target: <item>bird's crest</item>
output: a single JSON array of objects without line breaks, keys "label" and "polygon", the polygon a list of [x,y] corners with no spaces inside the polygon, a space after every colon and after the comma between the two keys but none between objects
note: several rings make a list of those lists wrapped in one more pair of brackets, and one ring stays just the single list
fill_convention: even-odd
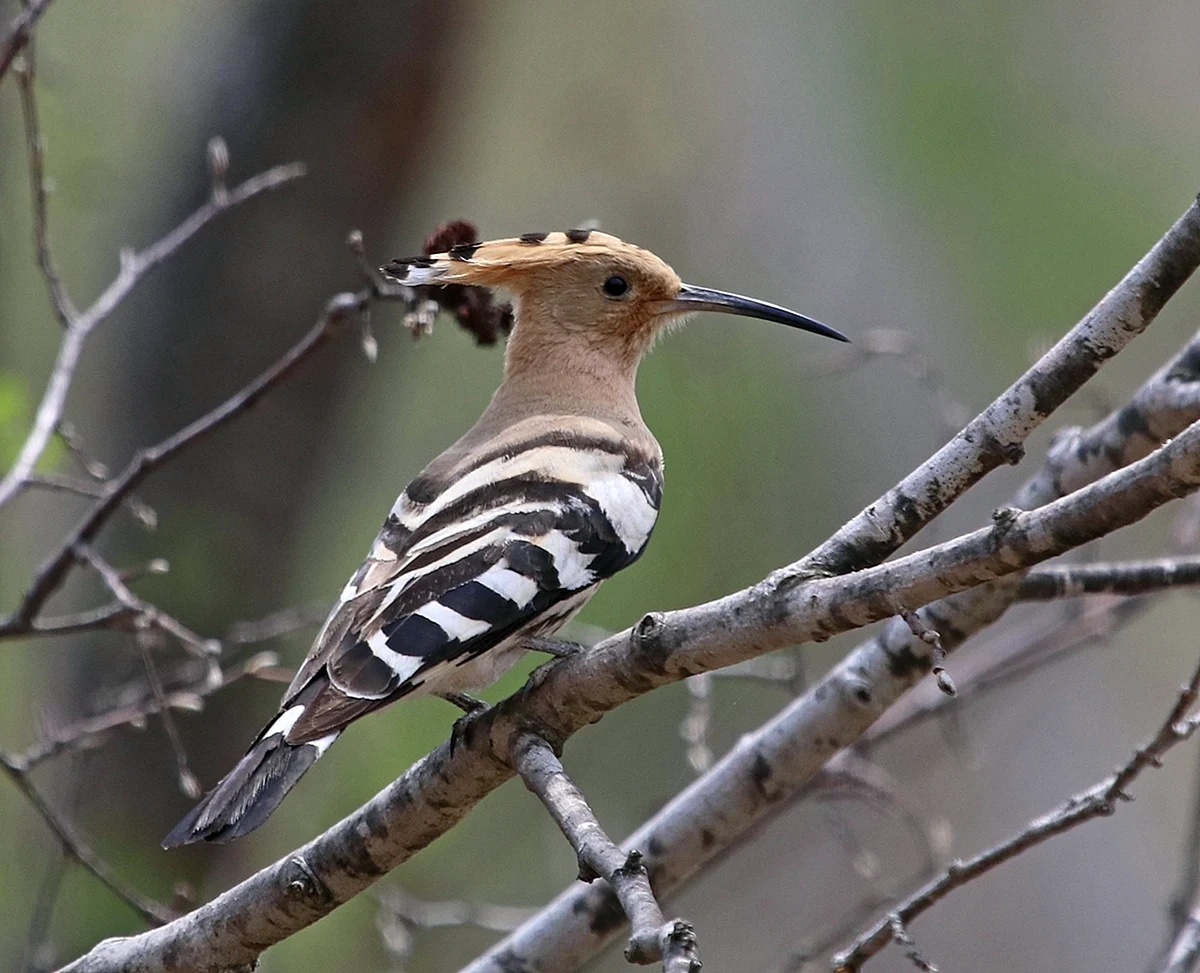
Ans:
[{"label": "bird's crest", "polygon": [[388,276],[408,286],[440,285],[457,283],[484,286],[505,286],[526,275],[579,263],[613,261],[622,265],[640,267],[653,273],[674,276],[667,265],[649,251],[625,242],[614,236],[590,229],[571,229],[566,231],[526,233],[518,237],[482,242],[459,243],[442,252],[394,260],[381,269]]}]

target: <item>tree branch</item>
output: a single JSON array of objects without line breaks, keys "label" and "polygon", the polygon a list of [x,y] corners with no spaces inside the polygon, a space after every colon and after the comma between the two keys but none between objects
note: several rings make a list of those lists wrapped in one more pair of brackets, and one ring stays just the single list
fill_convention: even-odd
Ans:
[{"label": "tree branch", "polygon": [[1176,935],[1168,950],[1166,957],[1160,969],[1162,973],[1194,973],[1200,958],[1200,894],[1190,904]]},{"label": "tree branch", "polygon": [[[933,662],[929,651],[917,652],[909,625],[897,619],[878,635],[857,646],[829,675],[757,730],[743,736],[739,744],[627,839],[627,844],[656,849],[648,864],[663,895],[800,793],[831,756],[866,731],[875,715],[846,699],[842,685],[849,676],[864,682],[875,707],[884,709],[924,676]],[[1034,508],[1146,455],[1158,437],[1168,439],[1200,418],[1200,332],[1172,360],[1147,381],[1126,406],[1085,432],[1072,429],[1058,436],[1044,466],[1017,492],[1017,503]],[[597,921],[609,903],[592,889],[567,889],[536,917],[467,968],[472,973],[498,970],[507,955],[519,955],[544,973],[572,970],[601,949],[620,930]],[[939,601],[920,612],[939,633],[945,649],[951,650],[1000,617],[1012,601],[1016,585],[1005,580]]]},{"label": "tree branch", "polygon": [[[127,939],[106,941],[68,968],[76,973],[116,970],[157,971],[209,970],[251,962],[262,950],[328,913],[456,824],[476,803],[513,773],[510,762],[514,737],[532,725],[553,746],[621,704],[660,686],[786,645],[819,639],[891,616],[952,592],[1019,570],[1142,518],[1157,506],[1200,487],[1200,423],[1152,455],[1068,497],[929,550],[846,576],[798,584],[764,584],[696,608],[645,617],[635,628],[539,670],[522,690],[478,717],[452,753],[445,743],[367,804],[304,847],[169,926]],[[745,778],[724,780],[743,810],[780,799],[862,732],[920,671],[895,658],[879,657],[869,669],[861,657],[850,656],[810,695],[808,721],[823,730],[768,738],[797,758],[775,763],[776,751],[765,747],[748,756]],[[743,819],[726,815],[705,838],[711,844],[726,844]],[[649,872],[663,891],[674,886],[682,876],[648,860]],[[556,951],[556,968],[568,968],[579,953]],[[701,831],[687,837],[700,844]],[[495,969],[488,961],[476,968]]]},{"label": "tree branch", "polygon": [[[228,193],[222,201],[211,199],[155,244],[138,253],[122,250],[120,273],[89,308],[69,320],[45,391],[32,428],[12,468],[0,482],[0,508],[8,503],[32,473],[50,438],[61,421],[65,404],[86,339],[95,328],[104,321],[150,271],[176,252],[192,237],[218,215],[257,196],[285,185],[301,177],[305,172],[303,164],[294,163],[273,168],[249,179]],[[128,490],[121,492],[122,499]]]},{"label": "tree branch", "polygon": [[50,5],[51,0],[31,0],[24,7],[9,23],[0,44],[0,80],[5,75],[17,55],[28,43],[32,35],[32,28]]},{"label": "tree branch", "polygon": [[52,305],[61,325],[67,329],[76,318],[78,313],[66,289],[52,255],[48,237],[47,190],[44,168],[44,145],[40,131],[35,90],[35,63],[32,43],[26,50],[23,61],[16,71],[17,83],[20,97],[27,149],[27,165],[32,203],[33,236],[36,259],[46,282]]},{"label": "tree branch", "polygon": [[622,852],[604,832],[582,793],[569,777],[549,744],[534,733],[527,731],[517,734],[512,747],[513,764],[528,788],[538,796],[576,852],[582,880],[590,882],[598,876],[606,881],[617,897],[630,923],[632,933],[624,955],[629,962],[644,966],[662,959],[664,973],[697,973],[701,965],[691,925],[680,918],[668,923],[654,895],[641,853],[635,850]]},{"label": "tree branch", "polygon": [[1200,557],[1173,557],[1124,562],[1042,567],[1026,574],[1016,589],[1015,596],[1017,601],[1044,601],[1085,595],[1104,594],[1135,596],[1173,588],[1200,584]]},{"label": "tree branch", "polygon": [[791,573],[843,573],[879,563],[905,543],[987,473],[1001,465],[1018,463],[1024,454],[1023,443],[1031,432],[1153,321],[1159,311],[1200,264],[1200,202],[1194,202],[1166,234],[1102,300],[1098,305],[1017,381],[926,462],[840,528],[832,537],[786,572]]},{"label": "tree branch", "polygon": [[348,319],[358,314],[377,295],[369,288],[353,293],[345,292],[332,298],[314,327],[280,359],[236,394],[211,411],[156,445],[138,451],[121,474],[109,482],[105,495],[93,505],[79,524],[40,568],[16,611],[0,625],[0,637],[29,630],[35,617],[47,599],[60,585],[75,561],[75,553],[80,547],[90,544],[125,498],[154,470],[250,408],[264,395],[287,378],[330,339],[341,332]]},{"label": "tree branch", "polygon": [[1069,800],[1053,811],[1033,821],[1025,828],[1005,841],[966,861],[955,861],[940,875],[909,897],[855,940],[851,947],[833,957],[832,966],[839,973],[853,973],[893,940],[897,919],[901,928],[925,912],[949,893],[1036,845],[1094,818],[1112,815],[1120,801],[1132,800],[1126,790],[1145,769],[1159,766],[1166,752],[1180,742],[1189,738],[1200,723],[1200,719],[1189,715],[1200,692],[1200,668],[1199,664],[1152,739],[1135,751],[1134,755],[1111,776]]}]

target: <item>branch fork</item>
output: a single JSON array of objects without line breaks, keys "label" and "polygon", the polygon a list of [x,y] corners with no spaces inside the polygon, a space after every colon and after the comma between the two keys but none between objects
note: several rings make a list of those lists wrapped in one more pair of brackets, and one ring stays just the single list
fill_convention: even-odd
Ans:
[{"label": "branch fork", "polygon": [[512,764],[528,789],[538,796],[575,851],[579,862],[580,879],[588,883],[599,877],[606,881],[619,901],[631,925],[631,935],[624,955],[631,964],[647,965],[662,961],[664,973],[698,973],[701,966],[695,934],[691,924],[681,919],[666,921],[651,886],[649,874],[640,851],[623,852],[604,832],[582,793],[567,774],[550,744],[534,732],[525,730],[517,733],[511,747]]}]

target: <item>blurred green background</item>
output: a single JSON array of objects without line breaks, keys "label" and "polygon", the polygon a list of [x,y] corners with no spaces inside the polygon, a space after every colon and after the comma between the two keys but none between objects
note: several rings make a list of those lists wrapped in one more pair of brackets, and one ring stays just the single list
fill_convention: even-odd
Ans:
[{"label": "blurred green background", "polygon": [[[417,251],[427,231],[449,217],[471,218],[486,239],[590,221],[661,254],[689,281],[785,303],[857,336],[881,326],[906,331],[943,376],[946,394],[974,413],[1095,302],[1161,234],[1199,188],[1200,9],[1193,2],[782,2],[439,3],[434,0],[210,0],[204,3],[57,0],[37,33],[54,247],[76,302],[85,305],[116,272],[119,246],[153,241],[205,198],[204,144],[220,133],[232,152],[231,182],[292,158],[310,164],[304,183],[227,215],[137,292],[92,340],[66,411],[92,453],[112,466],[231,394],[307,328],[330,293],[356,283],[345,234],[362,228],[373,261]],[[236,424],[154,477],[140,493],[161,518],[154,534],[117,521],[101,547],[119,565],[166,556],[173,570],[137,588],[205,635],[278,608],[335,598],[403,484],[475,419],[499,379],[502,356],[446,324],[414,345],[391,308],[373,316],[382,351],[374,367],[346,340]],[[641,369],[641,404],[668,457],[666,506],[646,558],[605,587],[579,620],[605,630],[741,587],[801,555],[945,440],[943,411],[906,361],[883,360],[831,375],[822,342],[759,323],[710,315],[661,344]],[[949,823],[954,854],[969,854],[1100,777],[1151,729],[1196,650],[1196,603],[1178,595],[1100,650],[963,710],[953,730],[927,726],[878,754],[916,807]],[[1182,751],[1140,789],[1138,805],[1028,856],[954,897],[916,929],[923,950],[950,969],[1137,967],[1160,945],[1188,807],[1194,760]],[[162,853],[156,842],[186,808],[161,724],[115,736],[103,750],[40,771],[38,779],[130,883],[163,900],[185,879],[206,899],[327,827],[445,738],[455,713],[441,701],[420,701],[359,723],[259,832],[233,846]],[[709,968],[771,971],[870,892],[832,819],[847,822],[898,888],[916,858],[902,827],[849,800],[796,806],[681,895],[676,909],[696,921]],[[574,876],[571,852],[531,796],[512,783],[391,878],[416,895],[537,906]],[[32,260],[26,163],[14,82],[0,85],[0,462],[10,463],[35,410],[60,335]],[[571,741],[565,760],[613,836],[625,835],[693,777],[677,730],[689,697],[681,685],[638,701]],[[128,638],[109,634],[5,645],[0,653],[0,746],[16,751],[140,672]],[[54,850],[47,832],[10,786],[0,788],[0,968],[19,968],[35,885]],[[390,969],[369,894],[265,955],[266,973]],[[274,710],[280,687],[248,680],[179,719],[196,772],[211,787]],[[1193,284],[1060,420],[1085,423],[1126,394],[1200,324],[1200,290]],[[6,610],[80,505],[59,495],[23,495],[0,519],[0,596]],[[71,870],[51,930],[61,959],[140,924],[88,874]],[[711,743],[718,754],[787,701],[781,689],[718,681]],[[410,970],[454,971],[495,935],[458,927],[419,934]],[[1000,472],[928,532],[931,540],[980,524],[1040,455],[1040,434],[1023,469]],[[1102,552],[1159,552],[1172,524],[1166,511]],[[854,643],[846,639],[802,653],[814,674]],[[84,580],[55,602],[66,611],[102,596]],[[307,649],[305,634],[280,647],[290,665]],[[526,665],[487,694],[495,700],[521,683]],[[879,971],[907,969],[898,953],[875,961]],[[596,968],[626,968],[613,951]]]}]

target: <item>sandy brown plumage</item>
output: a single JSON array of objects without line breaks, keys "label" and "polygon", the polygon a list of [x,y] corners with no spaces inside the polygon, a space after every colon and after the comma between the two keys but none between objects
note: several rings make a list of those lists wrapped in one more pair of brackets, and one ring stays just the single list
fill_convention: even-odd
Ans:
[{"label": "sandy brown plumage", "polygon": [[343,592],[270,722],[238,765],[165,838],[166,847],[200,840],[227,841],[257,827],[350,722],[408,695],[456,693],[488,684],[521,656],[525,638],[549,635],[579,611],[603,580],[637,560],[649,540],[662,499],[662,453],[639,411],[634,385],[639,361],[661,332],[693,310],[721,310],[773,320],[840,338],[821,324],[776,306],[683,284],[670,267],[650,252],[603,233],[581,229],[485,242],[455,242],[447,251],[390,263],[384,272],[406,286],[499,288],[511,295],[516,319],[506,347],[504,380],[478,421],[401,492],[365,560]]}]

